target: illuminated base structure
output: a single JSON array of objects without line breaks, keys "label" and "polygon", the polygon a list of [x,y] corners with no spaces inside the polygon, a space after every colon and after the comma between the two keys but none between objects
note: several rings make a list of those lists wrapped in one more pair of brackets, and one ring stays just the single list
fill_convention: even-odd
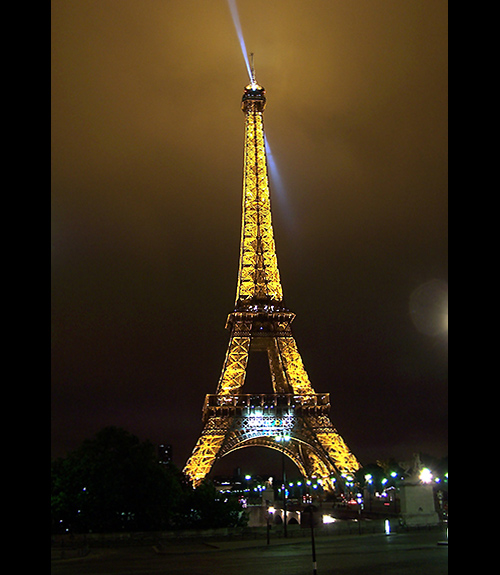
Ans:
[{"label": "illuminated base structure", "polygon": [[[257,84],[253,71],[252,81],[245,89],[242,101],[242,109],[245,115],[244,173],[240,255],[235,309],[228,316],[226,327],[230,332],[230,340],[216,394],[207,394],[203,410],[203,430],[183,471],[194,487],[198,486],[210,471],[215,461],[236,450],[246,447],[260,446],[278,450],[292,459],[304,477],[320,479],[325,489],[332,490],[336,480],[353,473],[360,467],[358,462],[334,427],[328,415],[330,407],[329,394],[317,394],[312,387],[292,333],[291,324],[295,316],[284,304],[273,233],[263,122],[263,113],[266,101],[264,88]],[[267,352],[273,390],[270,394],[242,394],[250,352]]]}]

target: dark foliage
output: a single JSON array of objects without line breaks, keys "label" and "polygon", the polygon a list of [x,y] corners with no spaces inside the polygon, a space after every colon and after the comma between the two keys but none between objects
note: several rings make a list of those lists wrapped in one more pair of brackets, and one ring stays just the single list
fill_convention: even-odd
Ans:
[{"label": "dark foliage", "polygon": [[122,429],[114,427],[106,427],[92,439],[84,441],[80,448],[70,453],[67,457],[53,462],[51,472],[51,519],[53,532],[78,532],[145,531],[178,528],[200,528],[238,525],[240,519],[240,508],[237,502],[219,501],[214,487],[207,483],[195,491],[186,483],[180,471],[172,464],[158,464],[154,446],[149,441],[141,442],[137,437]]},{"label": "dark foliage", "polygon": [[195,490],[190,490],[185,501],[184,508],[184,513],[178,517],[179,523],[178,527],[204,529],[208,528],[227,527],[242,525],[246,522],[241,506],[236,499],[221,496],[211,482],[205,481]]}]

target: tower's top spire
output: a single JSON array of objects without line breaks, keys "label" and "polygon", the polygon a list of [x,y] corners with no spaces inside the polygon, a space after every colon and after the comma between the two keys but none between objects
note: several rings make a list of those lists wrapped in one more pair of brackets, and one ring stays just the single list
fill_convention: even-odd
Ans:
[{"label": "tower's top spire", "polygon": [[265,90],[262,86],[257,83],[255,76],[253,53],[250,54],[251,68],[251,82],[245,88],[244,94],[242,98],[242,110],[246,113],[250,108],[255,109],[261,112],[264,110],[266,101]]}]

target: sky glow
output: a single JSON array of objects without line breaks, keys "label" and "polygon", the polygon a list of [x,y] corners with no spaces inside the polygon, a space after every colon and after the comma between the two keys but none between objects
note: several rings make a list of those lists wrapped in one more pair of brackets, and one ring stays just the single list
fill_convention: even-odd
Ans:
[{"label": "sky glow", "polygon": [[[51,14],[51,413],[52,457],[63,456],[107,425],[121,427],[156,444],[172,444],[174,464],[183,467],[202,428],[201,409],[206,394],[216,390],[227,345],[226,316],[233,308],[240,239],[244,119],[240,101],[251,74],[249,51],[255,53],[257,73],[268,93],[264,122],[271,145],[266,143],[274,231],[286,305],[296,316],[292,327],[313,388],[332,397],[332,420],[362,464],[385,459],[407,460],[418,451],[442,458],[448,450],[448,334],[446,329],[448,282],[448,2],[390,2],[391,10],[380,10],[381,0],[322,0],[275,2],[256,0],[149,2],[102,0],[96,2],[53,0]],[[245,392],[272,393],[268,359],[256,352],[249,361]],[[255,472],[270,474],[281,470],[281,456],[273,450],[248,448],[243,457],[255,460]],[[230,473],[241,463],[239,451],[216,463],[214,473]]]}]

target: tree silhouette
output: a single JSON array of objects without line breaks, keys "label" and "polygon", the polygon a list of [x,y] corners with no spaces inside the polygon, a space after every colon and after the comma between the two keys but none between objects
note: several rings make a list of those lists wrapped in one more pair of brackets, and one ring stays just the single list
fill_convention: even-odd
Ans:
[{"label": "tree silhouette", "polygon": [[173,526],[183,498],[180,474],[174,466],[158,464],[153,444],[147,441],[142,443],[137,437],[122,429],[114,427],[106,427],[92,439],[84,441],[80,448],[72,452],[64,459],[55,460],[52,465],[52,529],[61,527],[78,532],[94,531],[147,530],[165,529]]},{"label": "tree silhouette", "polygon": [[66,457],[55,460],[52,464],[51,498],[52,532],[84,532],[145,531],[177,529],[227,527],[245,524],[245,518],[237,501],[220,497],[213,485],[207,481],[194,491],[174,464],[159,464],[154,446],[149,440],[144,442],[124,429],[113,427],[105,427],[95,437],[84,441],[81,446]]}]

